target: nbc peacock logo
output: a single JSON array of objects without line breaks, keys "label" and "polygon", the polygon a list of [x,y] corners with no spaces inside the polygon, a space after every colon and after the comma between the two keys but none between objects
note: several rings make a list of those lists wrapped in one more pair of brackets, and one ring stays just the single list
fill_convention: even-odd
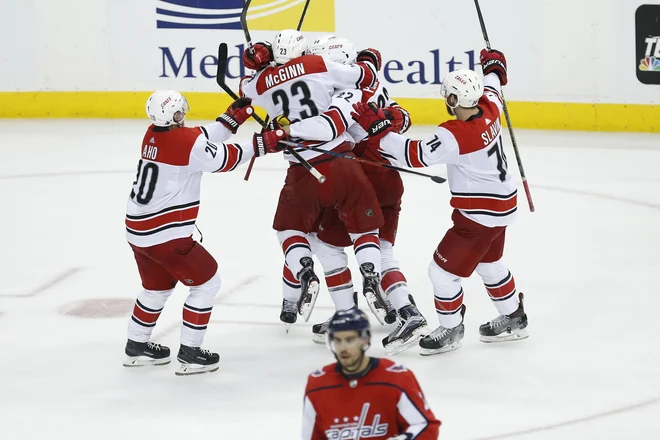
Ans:
[{"label": "nbc peacock logo", "polygon": [[[240,15],[246,0],[157,0],[157,29],[214,29],[241,30]],[[282,23],[297,23],[304,7],[305,0],[253,0],[250,5],[247,17],[249,24],[250,30],[282,30]],[[312,32],[335,32],[335,15],[334,0],[323,0],[311,2],[304,23],[304,30]]]},{"label": "nbc peacock logo", "polygon": [[660,72],[660,61],[654,56],[647,56],[640,61],[639,70],[644,71],[649,71]]}]

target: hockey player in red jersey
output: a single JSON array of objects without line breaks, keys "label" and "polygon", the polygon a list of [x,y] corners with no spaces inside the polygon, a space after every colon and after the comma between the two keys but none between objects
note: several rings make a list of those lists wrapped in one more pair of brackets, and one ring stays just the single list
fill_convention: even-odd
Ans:
[{"label": "hockey player in red jersey", "polygon": [[[398,171],[366,164],[361,165],[376,193],[384,218],[384,223],[379,230],[381,253],[381,290],[397,312],[398,318],[397,326],[382,342],[388,353],[393,354],[416,345],[426,330],[426,321],[412,301],[412,296],[405,277],[399,267],[399,263],[394,256],[394,248],[403,192],[403,183]],[[347,131],[357,144],[352,151],[358,156],[377,162],[387,162],[378,151],[378,142],[369,141],[366,131],[351,119],[352,105],[357,102],[372,102],[381,107],[393,124],[395,132],[402,134],[411,126],[409,113],[391,99],[383,83],[379,82],[375,86],[356,90],[336,90],[328,110],[320,115],[282,126],[288,133],[297,138],[329,141]],[[325,273],[325,281],[337,310],[346,310],[354,306],[353,286],[347,258],[344,248],[351,245],[351,240],[336,210],[331,207],[323,210],[317,236],[310,239],[312,250],[319,260]],[[308,52],[342,64],[351,64],[358,58],[352,41],[342,37],[327,35],[317,39],[309,47]],[[312,326],[313,341],[324,344],[328,321]],[[283,289],[285,293],[296,288],[284,279]],[[345,121],[349,124],[328,124],[331,119]],[[382,319],[375,310],[371,310],[382,324]]]},{"label": "hockey player in red jersey", "polygon": [[272,132],[254,135],[251,144],[224,143],[254,111],[248,98],[236,100],[214,123],[190,128],[184,126],[188,105],[184,96],[174,90],[157,90],[147,101],[146,110],[152,124],[147,130],[141,145],[141,156],[127,206],[126,223],[126,237],[133,251],[144,289],[138,295],[128,327],[125,366],[164,365],[170,362],[170,348],[150,342],[150,336],[165,303],[179,281],[190,287],[190,293],[184,304],[180,347],[177,358],[181,364],[178,375],[194,374],[218,370],[219,354],[200,348],[212,310],[214,298],[222,285],[217,262],[201,244],[191,239],[200,205],[200,186],[203,172],[230,172],[252,157],[278,151],[277,142],[284,134]]},{"label": "hockey player in red jersey", "polygon": [[[308,320],[318,293],[319,280],[314,271],[308,234],[313,231],[318,215],[324,207],[335,207],[350,236],[363,278],[363,292],[368,301],[376,302],[381,297],[378,287],[380,281],[381,261],[378,229],[383,223],[383,217],[374,191],[358,163],[339,159],[303,148],[298,150],[300,155],[314,165],[328,179],[321,185],[287,152],[283,155],[290,163],[273,223],[285,257],[284,279],[293,286],[299,287],[297,298],[284,298],[280,318],[285,324],[291,324],[297,320],[296,311]],[[361,51],[355,64],[345,65],[329,61],[318,55],[304,55],[307,45],[304,35],[294,30],[283,30],[276,35],[272,47],[264,43],[254,44],[254,50],[243,57],[250,67],[259,69],[254,75],[241,79],[241,90],[244,95],[253,99],[255,105],[263,106],[272,117],[283,115],[293,122],[319,115],[328,109],[335,89],[353,89],[375,85],[381,60],[378,52],[372,49]],[[345,132],[329,141],[309,140],[307,144],[322,149],[351,154],[350,136]],[[335,119],[330,118],[326,123],[333,127],[344,123],[337,114]]]},{"label": "hockey player in red jersey", "polygon": [[350,439],[417,440],[434,440],[438,438],[440,423],[431,410],[412,371],[388,359],[367,357],[365,353],[369,346],[371,338],[369,321],[363,312],[356,308],[346,311],[337,311],[329,323],[328,344],[338,361],[309,374],[304,398],[302,440]]},{"label": "hockey player in red jersey", "polygon": [[457,119],[440,124],[433,134],[422,140],[412,140],[394,133],[388,120],[377,108],[359,104],[355,106],[355,118],[374,140],[379,140],[380,149],[398,165],[413,167],[423,167],[441,163],[447,164],[448,182],[452,194],[451,205],[454,209],[452,216],[454,225],[446,234],[435,251],[429,267],[429,275],[434,287],[435,304],[440,326],[420,341],[420,354],[427,355],[454,350],[460,347],[464,332],[463,318],[465,309],[460,279],[468,277],[476,270],[499,313],[498,317],[480,326],[480,339],[484,342],[499,342],[527,338],[527,318],[523,305],[523,293],[517,294],[514,279],[502,260],[506,227],[515,220],[517,208],[517,189],[512,175],[508,170],[501,134],[501,86],[507,84],[507,69],[505,56],[498,51],[484,49],[481,53],[483,79],[473,71],[466,69],[450,72],[443,81],[442,90],[448,112]]}]

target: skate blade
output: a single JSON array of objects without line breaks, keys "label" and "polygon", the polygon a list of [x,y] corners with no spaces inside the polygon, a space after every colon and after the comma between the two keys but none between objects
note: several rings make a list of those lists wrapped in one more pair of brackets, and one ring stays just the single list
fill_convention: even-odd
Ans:
[{"label": "skate blade", "polygon": [[145,356],[141,356],[133,357],[127,356],[123,363],[123,366],[131,368],[133,367],[152,366],[161,366],[169,364],[171,362],[170,357],[159,359],[155,359]]},{"label": "skate blade", "polygon": [[364,295],[368,305],[372,313],[376,318],[381,325],[385,325],[385,319],[387,315],[387,311],[384,309],[377,306],[378,302],[379,302],[377,296],[371,292]]},{"label": "skate blade", "polygon": [[220,368],[218,364],[207,365],[191,364],[181,364],[180,368],[175,373],[175,375],[180,376],[196,375],[199,374],[215,372]]},{"label": "skate blade", "polygon": [[500,335],[496,336],[480,336],[480,341],[486,343],[497,343],[515,341],[526,339],[529,335],[526,329],[519,329],[514,332],[510,333],[504,333]]},{"label": "skate blade", "polygon": [[317,299],[319,291],[319,283],[315,281],[310,283],[307,293],[307,295],[311,297],[308,302],[302,304],[299,311],[303,318],[306,323],[311,315]]},{"label": "skate blade", "polygon": [[326,334],[312,334],[312,341],[317,344],[321,345],[325,345],[326,343],[326,338],[327,338]]},{"label": "skate blade", "polygon": [[285,327],[285,333],[288,334],[292,325],[291,323],[284,323]]},{"label": "skate blade", "polygon": [[418,345],[420,339],[426,335],[427,326],[423,326],[414,331],[412,335],[405,341],[401,340],[396,340],[388,344],[384,347],[387,355],[393,355]]},{"label": "skate blade", "polygon": [[462,341],[457,341],[453,343],[438,349],[428,349],[420,347],[420,352],[419,350],[420,355],[424,356],[428,356],[450,352],[459,349],[462,345]]}]

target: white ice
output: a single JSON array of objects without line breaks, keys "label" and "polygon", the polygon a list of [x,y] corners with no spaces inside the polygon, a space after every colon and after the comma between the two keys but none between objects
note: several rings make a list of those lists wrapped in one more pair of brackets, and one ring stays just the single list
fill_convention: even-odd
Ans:
[{"label": "white ice", "polygon": [[[122,368],[127,319],[141,283],[124,234],[125,203],[134,175],[146,122],[113,120],[1,120],[0,127],[1,264],[0,269],[0,440],[50,438],[114,440],[128,438],[299,439],[302,396],[308,372],[334,360],[327,349],[310,341],[310,324],[326,319],[332,311],[330,297],[323,291],[311,320],[297,323],[287,336],[279,318],[282,255],[271,224],[286,165],[279,156],[258,160],[249,182],[242,181],[245,167],[231,174],[204,176],[200,225],[205,245],[220,263],[223,282],[204,345],[221,353],[220,371],[193,377],[175,377],[176,364],[152,369]],[[460,351],[424,358],[413,349],[394,357],[415,372],[436,415],[443,421],[440,439],[660,439],[660,292],[658,288],[660,239],[660,134],[595,134],[517,130],[517,137],[537,211],[530,214],[521,191],[519,221],[507,231],[506,259],[526,299],[530,339],[502,346],[479,343],[477,326],[497,315],[478,277],[465,280],[466,336]],[[406,188],[396,252],[421,309],[434,328],[437,324],[427,270],[432,252],[450,224],[448,187],[422,178],[404,176]],[[185,290],[178,287],[155,328],[154,339],[178,350],[178,327]],[[72,317],[62,313],[88,299],[106,300],[95,313],[102,315],[114,306],[122,312],[119,318]],[[385,356],[379,341],[388,330],[375,324],[372,356]],[[518,174],[512,149],[507,147],[510,171]],[[414,127],[410,136],[430,132],[431,127]],[[245,139],[254,127],[240,129]],[[443,166],[428,170],[443,176]]]}]

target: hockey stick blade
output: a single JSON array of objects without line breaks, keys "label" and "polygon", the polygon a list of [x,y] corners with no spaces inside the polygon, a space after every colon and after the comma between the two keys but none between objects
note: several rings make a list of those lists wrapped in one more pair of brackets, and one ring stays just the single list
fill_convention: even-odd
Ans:
[{"label": "hockey stick blade", "polygon": [[226,70],[228,58],[228,48],[227,44],[223,42],[219,45],[218,50],[218,64],[216,76],[216,82],[225,92],[229,93],[225,82],[226,78]]}]

